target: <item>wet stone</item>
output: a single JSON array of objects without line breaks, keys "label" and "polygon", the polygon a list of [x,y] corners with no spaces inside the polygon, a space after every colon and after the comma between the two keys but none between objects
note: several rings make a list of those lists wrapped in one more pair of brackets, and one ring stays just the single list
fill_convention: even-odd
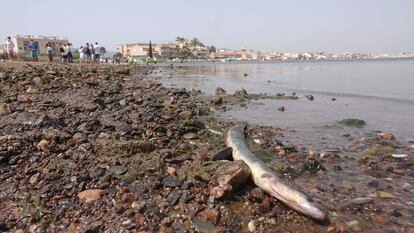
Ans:
[{"label": "wet stone", "polygon": [[222,88],[221,87],[217,87],[215,91],[215,94],[218,95],[226,95],[226,91]]},{"label": "wet stone", "polygon": [[7,224],[4,222],[0,221],[0,231],[7,231],[8,229]]},{"label": "wet stone", "polygon": [[214,105],[220,105],[224,102],[223,101],[222,97],[215,96],[213,97],[212,98],[210,102]]},{"label": "wet stone", "polygon": [[248,95],[247,91],[243,88],[240,88],[236,90],[233,95],[236,96],[238,96],[247,97]]},{"label": "wet stone", "polygon": [[371,180],[368,184],[367,183],[368,187],[377,188],[380,186],[380,182],[377,180]]},{"label": "wet stone", "polygon": [[391,199],[396,197],[392,194],[387,192],[381,191],[377,191],[377,196],[384,199]]},{"label": "wet stone", "polygon": [[326,169],[321,165],[319,161],[313,158],[309,158],[311,159],[308,159],[304,162],[303,167],[304,169],[313,173],[314,173],[320,170],[325,171]]},{"label": "wet stone", "polygon": [[180,190],[176,189],[174,189],[172,193],[171,193],[169,198],[168,199],[169,204],[172,206],[177,204],[181,197],[182,192]]},{"label": "wet stone", "polygon": [[367,203],[372,203],[373,201],[373,199],[368,197],[357,197],[359,198],[355,198],[350,201],[350,203],[360,205],[369,204]]},{"label": "wet stone", "polygon": [[173,176],[168,176],[163,179],[163,185],[167,187],[176,187],[181,186],[181,181],[177,178],[179,177]]},{"label": "wet stone", "polygon": [[111,172],[116,175],[122,175],[126,173],[127,173],[128,169],[124,166],[113,166],[108,170]]},{"label": "wet stone", "polygon": [[211,160],[215,161],[216,160],[232,160],[232,148],[230,147],[228,147],[218,152],[212,156],[211,155]]},{"label": "wet stone", "polygon": [[184,139],[187,140],[193,140],[198,138],[198,137],[197,133],[191,132],[187,132],[189,133],[185,133],[183,136]]}]

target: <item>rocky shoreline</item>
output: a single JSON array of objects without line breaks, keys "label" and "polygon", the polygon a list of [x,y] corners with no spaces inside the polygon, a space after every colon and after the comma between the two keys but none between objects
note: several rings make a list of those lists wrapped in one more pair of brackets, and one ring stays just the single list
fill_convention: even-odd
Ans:
[{"label": "rocky shoreline", "polygon": [[[335,232],[362,231],[413,232],[414,206],[412,199],[414,145],[402,145],[391,135],[382,133],[355,140],[346,151],[321,153],[283,145],[283,130],[268,127],[250,126],[247,131],[247,138],[253,151],[287,179],[296,179],[318,202],[322,202],[329,211],[331,222],[317,223],[291,210],[256,187],[248,178],[248,171],[243,163],[231,161],[231,153],[224,144],[226,131],[234,123],[215,118],[214,111],[224,111],[227,104],[242,104],[244,100],[262,98],[297,98],[293,96],[266,97],[249,95],[241,91],[229,95],[219,88],[216,96],[204,96],[194,90],[166,88],[156,81],[148,78],[151,73],[174,69],[174,66],[123,66],[80,64],[2,63],[0,70],[0,231],[23,232],[301,232]],[[356,166],[361,173],[368,174],[371,179],[362,181],[367,186],[359,188],[355,183],[336,182],[337,177],[346,176],[347,166]],[[227,189],[217,189],[219,185]]]}]

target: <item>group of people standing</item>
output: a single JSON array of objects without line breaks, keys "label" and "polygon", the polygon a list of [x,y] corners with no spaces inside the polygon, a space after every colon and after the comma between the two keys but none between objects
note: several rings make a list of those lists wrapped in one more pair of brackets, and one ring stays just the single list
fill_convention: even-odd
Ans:
[{"label": "group of people standing", "polygon": [[[97,42],[93,43],[86,43],[85,46],[81,46],[79,50],[80,60],[81,62],[85,61],[88,62],[92,61],[93,62],[97,61],[98,62],[100,61],[101,55],[104,52],[102,47]],[[63,44],[58,48],[62,62],[73,63],[72,43],[67,43]],[[28,43],[27,48],[32,59],[32,61],[38,61],[39,47],[38,43],[31,39]],[[14,60],[14,50],[15,46],[11,38],[12,37],[7,37],[4,44],[4,48],[7,53],[8,58],[9,62]],[[47,53],[49,62],[53,62],[54,54],[56,48],[54,44],[49,42],[45,45]]]},{"label": "group of people standing", "polygon": [[[61,55],[62,62],[74,63],[73,62],[72,45],[71,43],[67,43],[60,46],[59,51]],[[49,61],[50,59],[50,54],[49,56]]]},{"label": "group of people standing", "polygon": [[95,42],[95,44],[91,43],[86,43],[85,46],[81,46],[79,49],[80,59],[81,62],[86,61],[88,62],[93,61],[93,62],[97,61],[99,62],[101,55],[102,51],[102,47],[100,46],[99,46],[98,42]]}]

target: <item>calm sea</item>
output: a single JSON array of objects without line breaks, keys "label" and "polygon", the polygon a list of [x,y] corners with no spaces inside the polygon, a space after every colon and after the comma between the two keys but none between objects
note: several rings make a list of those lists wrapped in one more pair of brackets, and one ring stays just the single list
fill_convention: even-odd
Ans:
[{"label": "calm sea", "polygon": [[[223,114],[222,116],[236,120],[244,120],[258,124],[275,126],[285,128],[306,130],[310,132],[331,126],[345,118],[356,118],[365,120],[368,124],[363,130],[375,130],[392,132],[398,136],[408,140],[414,140],[414,59],[395,59],[391,60],[318,61],[304,62],[241,63],[211,63],[184,65],[172,76],[164,75],[162,79],[165,84],[173,86],[199,89],[208,94],[213,94],[216,87],[221,87],[231,93],[238,88],[244,88],[250,93],[266,93],[270,94],[283,93],[290,94],[294,92],[299,96],[300,100],[260,100],[251,102],[246,108],[235,107]],[[314,101],[307,100],[304,96],[310,94],[315,97]],[[286,109],[285,113],[280,112],[276,109],[283,105]]]}]

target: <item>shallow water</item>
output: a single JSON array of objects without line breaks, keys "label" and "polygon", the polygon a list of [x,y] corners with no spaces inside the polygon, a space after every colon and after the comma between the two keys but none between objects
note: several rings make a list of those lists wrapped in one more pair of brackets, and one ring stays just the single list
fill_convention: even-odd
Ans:
[{"label": "shallow water", "polygon": [[[398,60],[344,61],[300,62],[258,63],[208,63],[184,65],[175,72],[162,76],[163,83],[171,86],[200,89],[207,94],[213,94],[216,87],[221,87],[231,93],[238,88],[244,88],[250,93],[266,93],[270,94],[281,93],[290,94],[294,92],[299,96],[299,100],[260,100],[251,102],[246,108],[233,108],[222,115],[237,120],[245,120],[256,124],[273,126],[285,128],[299,128],[306,131],[319,126],[333,125],[344,118],[353,118],[364,119],[367,123],[366,130],[376,130],[392,132],[398,137],[408,140],[414,140],[414,127],[412,127],[412,117],[414,113],[414,59]],[[307,100],[304,96],[310,94],[316,97],[314,101]],[[276,109],[282,105],[286,107],[286,112],[280,112]]]},{"label": "shallow water", "polygon": [[[214,94],[216,87],[223,87],[230,95],[238,88],[244,88],[250,93],[296,93],[299,99],[295,100],[279,100],[269,99],[253,100],[242,106],[228,106],[227,111],[217,114],[225,118],[238,121],[242,120],[262,126],[281,127],[283,133],[271,136],[272,141],[280,140],[285,146],[294,146],[299,151],[286,156],[275,156],[273,147],[267,148],[272,158],[265,163],[277,172],[281,166],[293,166],[295,170],[299,171],[311,148],[317,153],[315,155],[327,171],[314,174],[303,173],[293,178],[294,182],[328,210],[332,224],[338,226],[342,223],[354,231],[371,232],[410,232],[414,218],[412,158],[413,152],[404,145],[396,147],[395,153],[407,153],[410,158],[406,160],[392,159],[389,155],[381,154],[364,158],[362,151],[373,146],[361,139],[375,137],[375,131],[385,131],[393,133],[402,144],[414,139],[414,129],[412,122],[414,111],[414,60],[382,60],[377,61],[261,63],[247,64],[196,64],[186,65],[176,69],[167,69],[162,72],[155,72],[154,77],[159,79],[167,86],[191,88],[202,90],[205,94]],[[278,223],[295,233],[305,226],[311,232],[321,232],[321,226],[306,222]],[[269,139],[266,129],[254,131],[249,135],[250,147],[255,154],[262,149],[262,145],[253,145],[252,137],[264,141]],[[368,124],[362,128],[345,127],[337,124],[341,120],[346,118],[356,118],[365,120]],[[359,205],[348,204],[356,198],[370,198],[373,202]],[[324,151],[336,151],[338,157],[322,158],[318,154]],[[236,201],[231,203],[237,214],[241,204]],[[380,197],[381,192],[391,193],[394,197],[388,198]],[[312,94],[315,98],[312,102],[303,96]],[[285,112],[277,111],[278,106],[285,106]],[[356,221],[357,227],[351,227]]]}]

